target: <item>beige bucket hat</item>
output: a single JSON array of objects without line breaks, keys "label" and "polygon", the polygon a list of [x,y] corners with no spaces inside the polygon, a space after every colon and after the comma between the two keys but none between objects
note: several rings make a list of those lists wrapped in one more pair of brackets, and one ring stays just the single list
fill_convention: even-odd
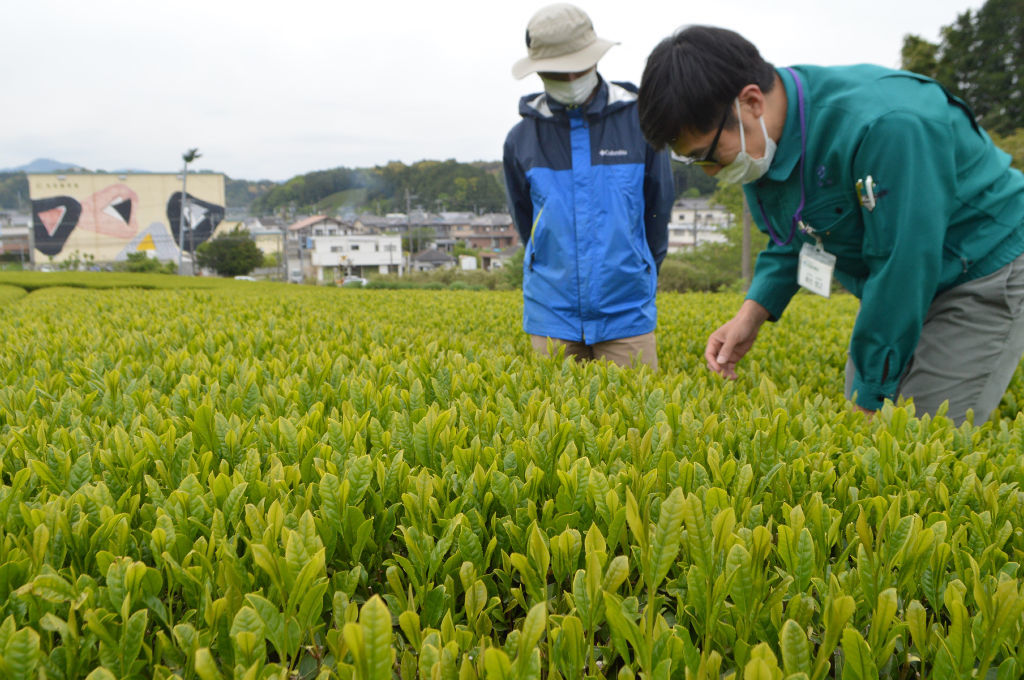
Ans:
[{"label": "beige bucket hat", "polygon": [[586,70],[595,65],[608,49],[619,43],[596,37],[589,15],[572,4],[560,3],[541,8],[529,21],[526,33],[527,56],[513,64],[512,73],[515,78],[521,79],[534,72],[574,73]]}]

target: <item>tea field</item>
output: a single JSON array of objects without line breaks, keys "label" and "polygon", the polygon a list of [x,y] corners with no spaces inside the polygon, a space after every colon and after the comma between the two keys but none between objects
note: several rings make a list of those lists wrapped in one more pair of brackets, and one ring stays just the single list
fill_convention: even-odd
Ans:
[{"label": "tea field", "polygon": [[857,301],[798,296],[782,322],[765,327],[737,382],[724,382],[703,366],[704,339],[741,301],[737,294],[659,296],[660,373],[539,358],[521,331],[518,293],[339,289],[228,281],[181,288],[168,278],[0,277],[0,678],[331,678],[368,680],[645,679],[1024,678],[1024,416],[1024,379],[1019,371],[993,420],[956,427],[942,415],[917,419],[911,405],[888,406],[871,421],[852,411],[842,395],[845,346]]}]

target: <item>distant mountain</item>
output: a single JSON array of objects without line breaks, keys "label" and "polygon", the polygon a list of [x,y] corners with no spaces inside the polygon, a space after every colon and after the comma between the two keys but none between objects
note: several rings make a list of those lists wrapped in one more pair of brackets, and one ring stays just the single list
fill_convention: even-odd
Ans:
[{"label": "distant mountain", "polygon": [[40,158],[21,166],[3,169],[0,172],[17,172],[22,171],[28,173],[47,173],[71,169],[77,169],[81,167],[75,164],[57,161],[52,159],[48,159]]}]

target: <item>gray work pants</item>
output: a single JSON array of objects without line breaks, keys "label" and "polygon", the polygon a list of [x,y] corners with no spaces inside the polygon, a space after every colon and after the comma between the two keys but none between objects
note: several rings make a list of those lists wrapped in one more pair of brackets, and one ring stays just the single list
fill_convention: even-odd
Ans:
[{"label": "gray work pants", "polygon": [[[1024,353],[1024,254],[992,274],[962,284],[940,294],[933,301],[926,315],[919,342],[899,384],[899,394],[914,401],[916,415],[934,414],[944,401],[949,400],[948,416],[958,425],[965,421],[967,409],[973,409],[975,424],[982,424],[999,404]],[[852,361],[848,358],[846,366],[846,396],[851,398],[851,382],[855,375]]]}]

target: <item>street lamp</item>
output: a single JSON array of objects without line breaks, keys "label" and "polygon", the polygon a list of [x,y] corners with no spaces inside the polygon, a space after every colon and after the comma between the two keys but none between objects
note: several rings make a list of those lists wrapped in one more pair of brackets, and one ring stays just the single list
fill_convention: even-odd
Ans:
[{"label": "street lamp", "polygon": [[[188,164],[194,161],[202,155],[198,153],[198,148],[191,148],[182,154],[184,165],[182,177],[183,183],[182,194],[180,204],[179,227],[179,253],[178,274],[181,275],[183,266],[184,234],[185,215],[187,204],[187,174]],[[195,263],[192,263],[194,273]]]}]

